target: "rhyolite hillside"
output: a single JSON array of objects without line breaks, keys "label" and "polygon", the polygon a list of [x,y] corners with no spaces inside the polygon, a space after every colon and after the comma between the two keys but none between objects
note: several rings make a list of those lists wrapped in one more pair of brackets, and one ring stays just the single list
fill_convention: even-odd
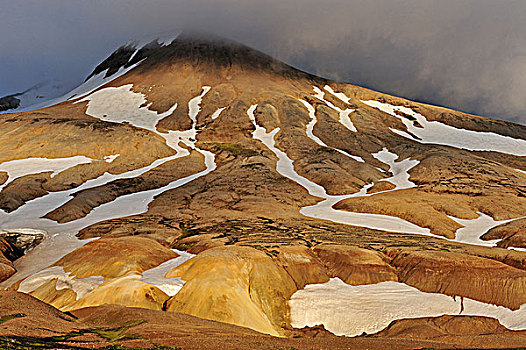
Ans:
[{"label": "rhyolite hillside", "polygon": [[[415,322],[429,331],[420,334],[421,340],[439,338],[454,345],[463,329],[492,328],[465,334],[477,346],[497,346],[498,341],[481,341],[479,335],[526,330],[526,127],[406,100],[345,83],[331,81],[302,72],[257,51],[223,39],[181,34],[176,38],[124,45],[100,64],[81,87],[35,111],[0,114],[0,230],[27,228],[47,231],[47,239],[16,261],[13,244],[0,240],[0,275],[4,288],[29,294],[65,312],[109,304],[140,308],[184,314],[240,326],[272,335],[293,336],[291,329],[322,324],[333,334],[351,336],[381,331],[394,320],[409,319],[378,333],[377,338],[411,334]],[[444,314],[465,316],[435,319]]]}]

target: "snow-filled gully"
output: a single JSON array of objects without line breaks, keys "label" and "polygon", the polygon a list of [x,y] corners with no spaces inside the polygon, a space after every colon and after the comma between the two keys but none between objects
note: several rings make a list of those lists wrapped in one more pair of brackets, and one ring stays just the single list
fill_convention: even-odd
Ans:
[{"label": "snow-filled gully", "polygon": [[348,157],[352,158],[354,160],[359,162],[364,163],[364,161],[361,157],[349,154],[349,153],[339,149],[331,147],[327,145],[313,133],[315,126],[317,122],[317,118],[315,114],[315,108],[310,104],[306,100],[298,100],[308,109],[309,115],[311,119],[309,123],[307,124],[306,128],[306,132],[307,136],[319,145],[323,147],[329,148],[337,151]]},{"label": "snow-filled gully", "polygon": [[[367,191],[373,184],[366,185],[357,193],[346,195],[328,195],[325,189],[321,186],[301,176],[294,170],[293,161],[288,157],[286,153],[278,149],[275,145],[274,137],[279,131],[279,127],[268,133],[265,128],[257,124],[254,114],[257,105],[252,105],[248,111],[248,115],[256,130],[253,133],[253,137],[263,143],[267,147],[278,157],[277,168],[277,172],[304,187],[311,195],[318,197],[325,199],[324,200],[312,206],[302,208],[300,212],[304,215],[312,218],[329,220],[335,222],[352,225],[393,232],[403,232],[430,235],[429,229],[425,229],[399,218],[385,215],[347,212],[334,209],[333,205],[340,201],[350,198],[357,197],[368,196]],[[405,168],[405,172],[417,164],[414,161],[396,163]],[[390,153],[388,150],[384,149],[377,156]],[[396,183],[398,189],[407,188]]]},{"label": "snow-filled gully", "polygon": [[[276,168],[279,173],[304,187],[312,195],[324,199],[315,205],[302,208],[299,212],[308,217],[332,221],[333,222],[392,232],[409,233],[424,235],[452,241],[485,246],[494,246],[496,241],[483,241],[479,237],[487,230],[500,224],[519,219],[488,222],[488,218],[483,214],[479,212],[479,218],[472,220],[463,220],[450,217],[466,227],[458,230],[458,234],[455,239],[450,239],[430,233],[429,228],[423,228],[400,218],[386,215],[365,213],[359,213],[333,209],[334,204],[346,199],[376,195],[382,193],[415,187],[414,183],[409,180],[410,176],[408,171],[417,165],[419,161],[410,159],[406,159],[397,162],[398,156],[385,148],[372,156],[388,165],[393,176],[379,181],[389,181],[395,185],[395,189],[368,194],[367,190],[374,184],[369,184],[363,187],[359,192],[346,195],[329,195],[323,187],[298,174],[294,169],[293,162],[286,153],[278,149],[275,144],[275,136],[281,129],[277,128],[270,132],[257,124],[254,114],[257,105],[253,105],[246,111],[255,128],[253,138],[259,140],[277,156],[278,160]],[[316,122],[313,107],[307,102],[300,100],[309,111],[312,120],[307,126],[307,135],[321,146],[327,146],[311,132]]]},{"label": "snow-filled gully", "polygon": [[59,158],[50,159],[48,158],[33,158],[19,159],[5,162],[0,164],[0,172],[4,172],[7,173],[8,177],[7,181],[0,185],[0,191],[10,183],[18,178],[29,175],[47,172],[53,172],[49,177],[53,177],[63,171],[78,165],[91,163],[95,160],[84,156],[73,156],[75,157]]},{"label": "snow-filled gully", "polygon": [[[87,114],[99,119],[115,122],[127,122],[133,125],[147,129],[163,137],[167,145],[177,151],[175,155],[157,160],[148,166],[117,175],[106,173],[99,177],[88,181],[75,189],[51,193],[43,197],[32,200],[10,214],[0,211],[0,227],[5,228],[34,227],[50,232],[51,237],[14,263],[18,272],[0,286],[7,286],[20,279],[40,271],[61,258],[91,240],[78,240],[75,236],[81,229],[101,221],[134,215],[146,212],[149,204],[157,195],[184,185],[215,170],[216,166],[214,153],[199,149],[195,144],[197,135],[196,124],[202,98],[211,88],[207,86],[203,87],[202,93],[189,101],[189,116],[193,122],[189,131],[171,131],[167,133],[159,133],[155,127],[158,121],[172,113],[177,108],[176,104],[168,111],[160,114],[145,107],[141,107],[145,101],[144,95],[131,91],[131,84],[115,88],[104,88],[86,97],[83,101],[88,101]],[[119,197],[113,201],[96,207],[86,216],[80,219],[62,224],[43,218],[48,212],[61,206],[71,199],[73,193],[105,184],[114,180],[139,176],[169,161],[189,155],[189,151],[179,145],[180,141],[204,156],[206,169],[198,173],[176,180],[161,188],[131,194]]]},{"label": "snow-filled gully", "polygon": [[[349,117],[352,112],[354,112],[354,109],[347,109],[343,110],[325,99],[325,94],[322,90],[315,86],[313,88],[315,92],[313,96],[324,102],[325,104],[339,113],[339,122],[352,132],[357,132],[356,128]],[[335,93],[330,87],[326,86],[325,89],[330,92]],[[341,92],[337,95],[335,94],[336,97],[342,99],[341,95],[343,95]]]}]

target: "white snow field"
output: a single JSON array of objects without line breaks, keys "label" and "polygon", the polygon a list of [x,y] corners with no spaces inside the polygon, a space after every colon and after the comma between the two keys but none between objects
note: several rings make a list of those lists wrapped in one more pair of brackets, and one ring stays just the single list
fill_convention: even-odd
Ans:
[{"label": "white snow field", "polygon": [[[395,133],[404,137],[423,144],[440,144],[473,151],[492,151],[510,154],[518,156],[526,156],[526,140],[517,139],[491,132],[482,132],[456,128],[440,122],[434,121],[429,122],[424,116],[407,107],[397,106],[373,100],[366,101],[362,100],[361,102],[369,106],[391,115],[401,120],[406,127],[408,131],[420,139],[417,139],[402,130],[390,129]],[[395,113],[397,110],[415,118],[422,127],[415,127],[411,121]]]},{"label": "white snow field", "polygon": [[27,175],[36,174],[47,172],[52,172],[51,177],[52,177],[65,170],[81,164],[85,164],[93,162],[93,159],[83,156],[73,156],[75,157],[57,158],[52,159],[48,158],[33,158],[19,159],[5,162],[0,164],[0,172],[5,172],[8,174],[8,178],[5,183],[0,185],[0,191],[11,182],[16,179]]},{"label": "white snow field", "polygon": [[465,227],[458,229],[455,233],[456,236],[455,241],[485,246],[494,246],[501,239],[486,241],[479,238],[482,235],[492,228],[502,224],[525,218],[526,216],[507,220],[496,221],[491,217],[478,211],[479,217],[471,220],[462,219],[451,216],[447,216]]},{"label": "white snow field", "polygon": [[158,113],[149,109],[151,103],[142,107],[147,101],[144,94],[132,92],[133,84],[128,84],[118,87],[110,87],[99,90],[76,102],[76,103],[88,101],[87,114],[102,120],[118,123],[127,122],[134,126],[155,132],[155,125],[162,119],[172,114],[178,106],[175,104],[167,111],[163,113]]},{"label": "white snow field", "polygon": [[[211,89],[207,86],[203,87],[203,93],[189,101],[189,115],[192,120],[192,129],[184,132],[172,132],[165,134],[156,131],[155,125],[166,113],[159,114],[146,108],[141,108],[144,95],[131,91],[129,86],[119,88],[106,88],[95,92],[96,97],[92,99],[88,95],[88,114],[94,117],[114,121],[125,121],[148,127],[154,132],[165,138],[167,145],[178,151],[175,155],[157,160],[148,166],[117,175],[106,173],[99,177],[86,182],[77,188],[65,191],[51,193],[43,197],[30,201],[11,213],[0,212],[0,227],[7,228],[29,227],[42,229],[57,235],[45,241],[36,248],[15,262],[16,274],[0,285],[5,286],[41,270],[90,240],[79,241],[74,235],[83,228],[102,221],[139,214],[147,211],[149,203],[158,195],[169,190],[179,187],[213,171],[216,167],[214,153],[199,149],[195,145],[197,116],[203,96]],[[178,146],[179,142],[182,142],[204,155],[206,169],[198,173],[176,180],[161,188],[131,194],[119,197],[113,201],[96,207],[85,217],[77,220],[62,224],[43,218],[44,215],[69,201],[73,193],[105,184],[113,180],[139,176],[166,162],[189,154],[188,150]],[[130,115],[130,120],[122,120],[122,115]],[[106,105],[104,109],[96,104],[100,102]],[[113,104],[107,103],[108,99],[113,100]],[[108,91],[108,98],[103,97]],[[54,254],[49,256],[50,249]],[[116,93],[120,97],[115,100]],[[155,120],[155,124],[147,118]]]},{"label": "white snow field", "polygon": [[171,249],[180,256],[178,257],[167,261],[156,267],[143,272],[140,281],[156,286],[169,296],[171,297],[177,294],[186,283],[180,277],[170,278],[165,277],[168,272],[194,257],[196,255],[175,249]]},{"label": "white snow field", "polygon": [[[325,328],[337,335],[354,336],[359,335],[365,332],[369,334],[382,330],[391,322],[398,319],[440,316],[445,314],[452,315],[460,314],[462,298],[453,298],[443,294],[423,292],[415,288],[402,283],[390,281],[367,285],[350,286],[338,278],[332,278],[329,282],[321,284],[311,284],[293,294],[290,301],[292,326],[298,328],[323,324]],[[513,311],[509,309],[464,298],[462,315],[486,316],[496,318],[506,327],[515,330],[526,329],[526,303],[518,310]]]},{"label": "white snow field", "polygon": [[314,218],[329,220],[335,222],[352,225],[365,227],[392,232],[401,232],[431,235],[429,229],[425,229],[399,218],[385,215],[348,212],[346,211],[334,210],[333,205],[342,200],[349,198],[363,196],[367,196],[366,190],[373,184],[366,185],[360,192],[354,194],[334,196],[328,195],[323,187],[301,176],[294,170],[293,161],[288,157],[286,153],[278,149],[275,145],[274,137],[279,131],[279,127],[268,133],[265,128],[257,124],[254,114],[257,105],[252,105],[247,112],[250,119],[256,129],[253,133],[253,138],[260,141],[278,157],[277,170],[280,174],[294,181],[307,190],[312,195],[324,199],[324,200],[315,205],[302,208],[300,211],[303,215]]}]

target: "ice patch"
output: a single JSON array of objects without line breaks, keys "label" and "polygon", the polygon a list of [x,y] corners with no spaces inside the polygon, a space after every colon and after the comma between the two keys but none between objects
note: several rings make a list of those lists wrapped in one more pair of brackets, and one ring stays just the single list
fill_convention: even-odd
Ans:
[{"label": "ice patch", "polygon": [[[325,328],[337,335],[356,336],[365,332],[369,334],[380,331],[386,327],[393,321],[398,319],[441,316],[445,314],[452,315],[460,315],[461,305],[461,298],[454,299],[443,294],[422,292],[417,289],[402,283],[390,281],[375,284],[354,286],[346,284],[338,278],[332,278],[329,282],[321,284],[311,284],[293,294],[290,301],[292,326],[298,328],[323,324]],[[503,325],[510,329],[519,330],[526,329],[526,303],[518,310],[513,311],[504,307],[487,304],[470,299],[464,298],[462,315],[484,316],[497,318]]]},{"label": "ice patch", "polygon": [[34,274],[23,281],[21,283],[18,289],[19,292],[28,293],[32,292],[45,283],[54,279],[57,279],[56,288],[57,290],[70,289],[76,293],[76,300],[78,300],[95,288],[104,283],[105,280],[103,276],[92,276],[85,278],[78,278],[74,276],[71,276],[71,272],[65,273],[65,272],[62,266],[53,266]]},{"label": "ice patch", "polygon": [[[526,156],[526,140],[518,139],[490,132],[482,132],[456,128],[440,122],[434,121],[429,122],[424,116],[407,107],[397,106],[372,100],[360,101],[369,106],[391,115],[401,120],[406,127],[408,131],[420,139],[416,139],[407,133],[396,129],[390,129],[394,132],[399,135],[417,142],[425,144],[440,144],[473,151],[492,151],[510,154],[520,156]],[[414,126],[412,121],[395,113],[397,111],[402,112],[415,118],[422,127],[418,127]]]},{"label": "ice patch", "polygon": [[4,184],[0,185],[0,191],[11,182],[16,179],[27,175],[43,173],[44,172],[53,172],[50,177],[52,177],[65,170],[81,164],[86,164],[91,163],[93,159],[83,156],[73,156],[75,157],[59,158],[50,159],[48,158],[33,158],[19,159],[5,162],[0,164],[0,172],[6,172],[8,175],[8,179]]},{"label": "ice patch", "polygon": [[480,239],[482,235],[492,228],[516,220],[526,218],[526,216],[513,219],[496,221],[491,217],[478,211],[479,217],[471,220],[457,218],[452,216],[447,216],[465,227],[458,229],[455,233],[455,241],[485,246],[495,246],[500,239],[487,241]]},{"label": "ice patch", "polygon": [[212,120],[214,120],[218,118],[223,110],[224,110],[228,107],[221,107],[223,108],[218,108],[211,116]]},{"label": "ice patch", "polygon": [[186,283],[180,277],[170,278],[165,277],[167,273],[195,256],[196,255],[174,249],[172,250],[179,255],[178,257],[167,261],[156,267],[143,272],[140,281],[157,287],[169,296],[171,297],[177,294],[184,285]]}]

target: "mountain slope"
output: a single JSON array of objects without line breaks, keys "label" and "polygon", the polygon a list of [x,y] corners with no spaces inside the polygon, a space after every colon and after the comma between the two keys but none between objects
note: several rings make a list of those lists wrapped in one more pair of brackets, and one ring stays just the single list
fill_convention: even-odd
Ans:
[{"label": "mountain slope", "polygon": [[[348,84],[330,81],[304,73],[257,51],[227,40],[182,34],[175,39],[123,46],[98,66],[85,83],[95,90],[69,94],[73,98],[40,110],[1,115],[0,174],[5,173],[0,194],[0,228],[31,227],[58,234],[15,262],[18,272],[3,284],[31,294],[64,310],[109,303],[181,312],[208,319],[225,321],[275,335],[284,334],[285,327],[324,323],[329,330],[349,335],[360,334],[369,324],[343,328],[357,323],[342,316],[338,307],[331,305],[327,314],[317,312],[325,307],[315,303],[302,315],[297,313],[317,290],[307,285],[320,284],[327,295],[366,292],[354,286],[370,286],[369,299],[384,303],[383,285],[397,296],[383,307],[403,310],[396,318],[434,316],[463,310],[463,298],[469,300],[466,314],[493,316],[512,329],[525,329],[526,252],[495,247],[495,242],[479,238],[494,226],[517,222],[526,214],[526,127],[409,101]],[[135,235],[150,241],[144,247],[160,243],[167,258],[147,268],[122,269],[110,276],[86,267],[86,249],[101,260],[113,250],[138,252]],[[408,292],[424,299],[437,292],[436,310],[423,303],[417,316],[406,310],[403,301]],[[389,325],[383,313],[359,322]],[[115,259],[127,266],[136,264],[133,255],[121,254]],[[522,241],[506,239],[505,247],[526,248]],[[179,257],[185,251],[198,255],[186,260],[171,256],[172,248]],[[91,242],[71,237],[71,232],[84,239],[104,237]],[[143,276],[154,273],[155,284]],[[105,85],[87,84],[95,78]],[[68,166],[57,166],[60,157]],[[452,301],[444,295],[462,298]],[[47,158],[38,165],[36,158]]]}]

